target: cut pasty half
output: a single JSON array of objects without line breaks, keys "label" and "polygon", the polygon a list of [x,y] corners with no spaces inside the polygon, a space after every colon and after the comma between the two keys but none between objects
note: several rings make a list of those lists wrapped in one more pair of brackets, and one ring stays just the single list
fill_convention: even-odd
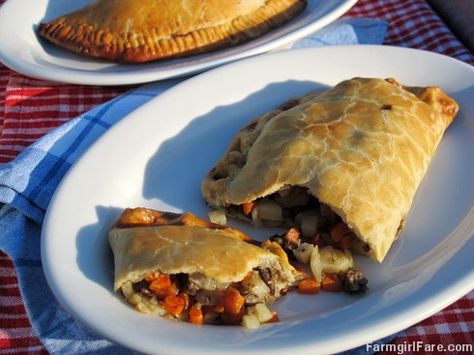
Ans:
[{"label": "cut pasty half", "polygon": [[144,62],[161,59],[186,56],[238,44],[255,38],[285,23],[304,10],[307,0],[135,0],[97,0],[82,9],[65,15],[46,23],[41,23],[39,27],[39,35],[66,49],[89,56],[124,62]]},{"label": "cut pasty half", "polygon": [[285,254],[276,243],[265,243],[267,250],[237,230],[210,223],[197,217],[190,213],[177,214],[141,208],[125,210],[109,234],[108,239],[114,255],[115,273],[114,289],[121,291],[126,299],[140,311],[195,323],[224,324],[244,324],[252,319],[264,323],[275,319],[275,313],[270,311],[267,305],[284,295],[304,275],[290,265]]},{"label": "cut pasty half", "polygon": [[445,130],[458,112],[458,105],[438,87],[416,88],[403,87],[392,79],[355,78],[343,82],[322,93],[314,93],[289,101],[276,111],[263,115],[238,132],[221,161],[209,172],[202,184],[202,193],[209,205],[217,209],[224,209],[228,215],[249,220],[256,225],[295,226],[301,229],[305,239],[316,239],[343,249],[348,248],[367,254],[376,260],[382,261],[393,242],[401,232],[416,191],[425,173]]}]

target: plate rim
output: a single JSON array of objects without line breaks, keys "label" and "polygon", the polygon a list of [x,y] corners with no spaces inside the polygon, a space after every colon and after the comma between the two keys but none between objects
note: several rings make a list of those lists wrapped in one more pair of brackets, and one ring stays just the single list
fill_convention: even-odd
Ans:
[{"label": "plate rim", "polygon": [[[410,321],[405,323],[400,330],[400,325],[384,327],[385,331],[377,333],[383,337],[388,336],[417,322],[435,313],[470,291],[474,286],[474,267],[461,279],[457,280],[464,285],[456,287],[457,292],[452,292],[453,287],[445,289],[431,298],[438,300],[436,307],[432,307],[428,313],[423,307],[423,302],[418,302],[412,303],[412,307],[416,312],[421,308],[425,312],[417,312],[417,315],[412,317]],[[41,240],[42,240],[41,247],[42,260],[45,252],[44,248],[47,232],[48,224],[51,223],[52,213],[55,201],[68,178],[80,164],[80,162],[85,160],[88,155],[95,150],[97,146],[102,139],[102,137],[96,141],[68,171],[52,197],[44,219]],[[341,46],[301,49],[292,51],[325,51],[335,47],[348,50],[358,48],[364,50],[360,47],[373,47],[379,49],[383,48],[388,50],[418,52],[422,52],[427,55],[442,57],[446,60],[457,62],[457,65],[463,65],[474,74],[474,67],[456,59],[440,54],[416,49],[386,46],[370,45],[356,45],[354,46]],[[160,95],[169,95],[172,90],[179,90],[180,85],[189,85],[190,82],[201,80],[201,77],[213,75],[231,65],[245,65],[245,62],[263,59],[257,58],[249,58],[237,63],[232,63],[204,73],[178,84],[166,92]],[[140,115],[139,111],[149,105],[153,105],[154,99],[142,106],[127,117],[119,122],[106,132],[105,135],[114,134],[110,133],[118,129],[123,122],[131,116]],[[315,350],[310,348],[314,344],[306,343],[294,350],[308,351]],[[281,353],[276,349],[260,349],[256,352],[263,353]],[[366,338],[355,340],[355,346],[366,344]],[[102,334],[104,333],[86,321],[88,327],[97,331]],[[50,281],[47,275],[48,284],[57,298]],[[273,53],[271,54],[266,54],[265,57],[280,55],[280,53]],[[48,262],[43,261],[43,268],[49,268]],[[114,342],[127,346],[127,344],[113,339]],[[473,208],[466,216],[474,215]],[[336,351],[348,350],[345,347]],[[390,323],[390,318],[385,321]],[[74,318],[78,319],[75,314]],[[232,352],[230,349],[226,351]],[[435,302],[432,299],[431,303]],[[369,338],[374,338],[370,335]],[[289,349],[282,349],[284,351]]]},{"label": "plate rim", "polygon": [[[3,47],[2,35],[0,31],[0,61],[6,66],[15,71],[34,78],[62,83],[86,85],[119,86],[141,84],[154,81],[188,76],[229,63],[277,49],[308,35],[326,26],[340,17],[356,4],[358,0],[336,0],[340,2],[333,11],[295,31],[291,31],[280,37],[253,48],[246,49],[242,52],[228,55],[223,57],[193,65],[162,70],[158,68],[156,71],[140,73],[132,71],[117,73],[102,73],[95,71],[82,71],[82,69],[54,68],[48,65],[40,66],[33,63],[20,60],[15,56],[10,55],[7,49]],[[11,1],[3,4],[0,8],[0,19],[8,14],[18,3]],[[23,48],[22,53],[30,52],[29,48]],[[197,56],[190,56],[190,61]],[[20,0],[26,2],[29,0]],[[121,66],[124,64],[116,64]]]}]

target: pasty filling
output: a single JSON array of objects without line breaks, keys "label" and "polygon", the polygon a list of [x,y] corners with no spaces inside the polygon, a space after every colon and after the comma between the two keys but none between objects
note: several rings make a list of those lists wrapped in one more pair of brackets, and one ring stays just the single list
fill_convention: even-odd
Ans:
[{"label": "pasty filling", "polygon": [[344,221],[328,206],[321,203],[304,188],[297,186],[284,188],[270,195],[242,205],[229,207],[230,214],[239,216],[251,221],[255,226],[276,227],[282,226],[291,227],[282,235],[276,235],[269,237],[271,241],[278,243],[287,254],[290,260],[310,265],[314,279],[301,281],[297,289],[302,293],[318,293],[320,288],[329,291],[343,291],[350,294],[363,293],[367,291],[367,280],[361,271],[355,269],[351,251],[361,254],[367,254],[369,250],[368,245],[360,240]]},{"label": "pasty filling", "polygon": [[242,325],[248,328],[257,328],[260,324],[278,321],[277,313],[270,310],[267,305],[286,293],[288,290],[278,271],[269,267],[260,267],[250,271],[241,282],[231,283],[220,283],[199,273],[187,274],[182,273],[171,275],[163,274],[158,271],[151,272],[138,282],[129,281],[123,284],[121,289],[126,300],[140,311],[198,324]]},{"label": "pasty filling", "polygon": [[[246,219],[251,220],[253,224],[257,226],[276,227],[282,226],[289,227],[296,227],[300,234],[301,241],[311,243],[315,245],[329,245],[344,250],[352,250],[362,254],[367,254],[369,248],[367,244],[361,241],[332,209],[328,206],[319,202],[316,198],[309,194],[306,188],[295,186],[286,187],[270,195],[242,205],[237,206],[233,205],[229,207],[231,214],[238,215]],[[289,246],[285,243],[282,245],[287,252]]]}]

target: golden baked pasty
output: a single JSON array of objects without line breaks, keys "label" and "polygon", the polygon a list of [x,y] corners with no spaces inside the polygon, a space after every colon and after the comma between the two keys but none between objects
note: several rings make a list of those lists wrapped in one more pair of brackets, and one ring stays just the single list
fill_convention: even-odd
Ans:
[{"label": "golden baked pasty", "polygon": [[314,238],[339,247],[352,249],[370,255],[374,260],[382,261],[393,242],[401,232],[416,191],[425,173],[445,130],[458,112],[458,105],[438,87],[415,88],[403,87],[392,79],[356,78],[342,82],[323,93],[313,93],[298,99],[291,100],[276,111],[263,115],[238,132],[221,161],[209,172],[202,185],[202,194],[209,205],[217,209],[224,209],[228,215],[249,220],[257,225],[287,225],[299,227],[306,239]]},{"label": "golden baked pasty", "polygon": [[154,314],[195,323],[226,324],[244,324],[254,318],[263,323],[274,320],[275,314],[268,309],[267,305],[285,294],[303,274],[290,265],[285,253],[281,251],[278,244],[271,243],[267,249],[237,230],[205,221],[188,212],[183,214],[156,211],[144,208],[135,208],[124,211],[109,234],[108,240],[114,255],[115,273],[114,289],[121,291],[128,302],[144,313]]},{"label": "golden baked pasty", "polygon": [[38,31],[40,36],[66,49],[89,56],[124,62],[144,62],[161,59],[187,56],[238,44],[255,38],[287,22],[304,10],[307,0],[132,0],[97,0],[82,9],[65,15],[46,23],[41,23]]}]

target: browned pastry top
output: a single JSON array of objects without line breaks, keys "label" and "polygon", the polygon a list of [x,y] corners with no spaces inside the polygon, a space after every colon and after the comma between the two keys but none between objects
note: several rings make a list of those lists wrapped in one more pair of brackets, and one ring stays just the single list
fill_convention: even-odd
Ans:
[{"label": "browned pastry top", "polygon": [[39,34],[50,41],[67,49],[90,56],[124,62],[143,62],[174,57],[180,57],[204,52],[240,43],[256,37],[283,24],[304,10],[307,0],[132,0],[97,0],[82,9],[65,15],[39,26]]},{"label": "browned pastry top", "polygon": [[355,78],[341,83],[323,93],[314,93],[298,99],[278,110],[262,116],[237,133],[224,156],[210,172],[203,182],[202,193],[207,202],[214,208],[225,208],[231,205],[240,205],[274,193],[287,186],[300,186],[305,188],[322,203],[331,207],[370,249],[370,255],[377,260],[382,261],[403,226],[418,186],[424,175],[447,126],[451,123],[458,110],[458,105],[438,87],[416,88],[404,88],[393,79]]}]

